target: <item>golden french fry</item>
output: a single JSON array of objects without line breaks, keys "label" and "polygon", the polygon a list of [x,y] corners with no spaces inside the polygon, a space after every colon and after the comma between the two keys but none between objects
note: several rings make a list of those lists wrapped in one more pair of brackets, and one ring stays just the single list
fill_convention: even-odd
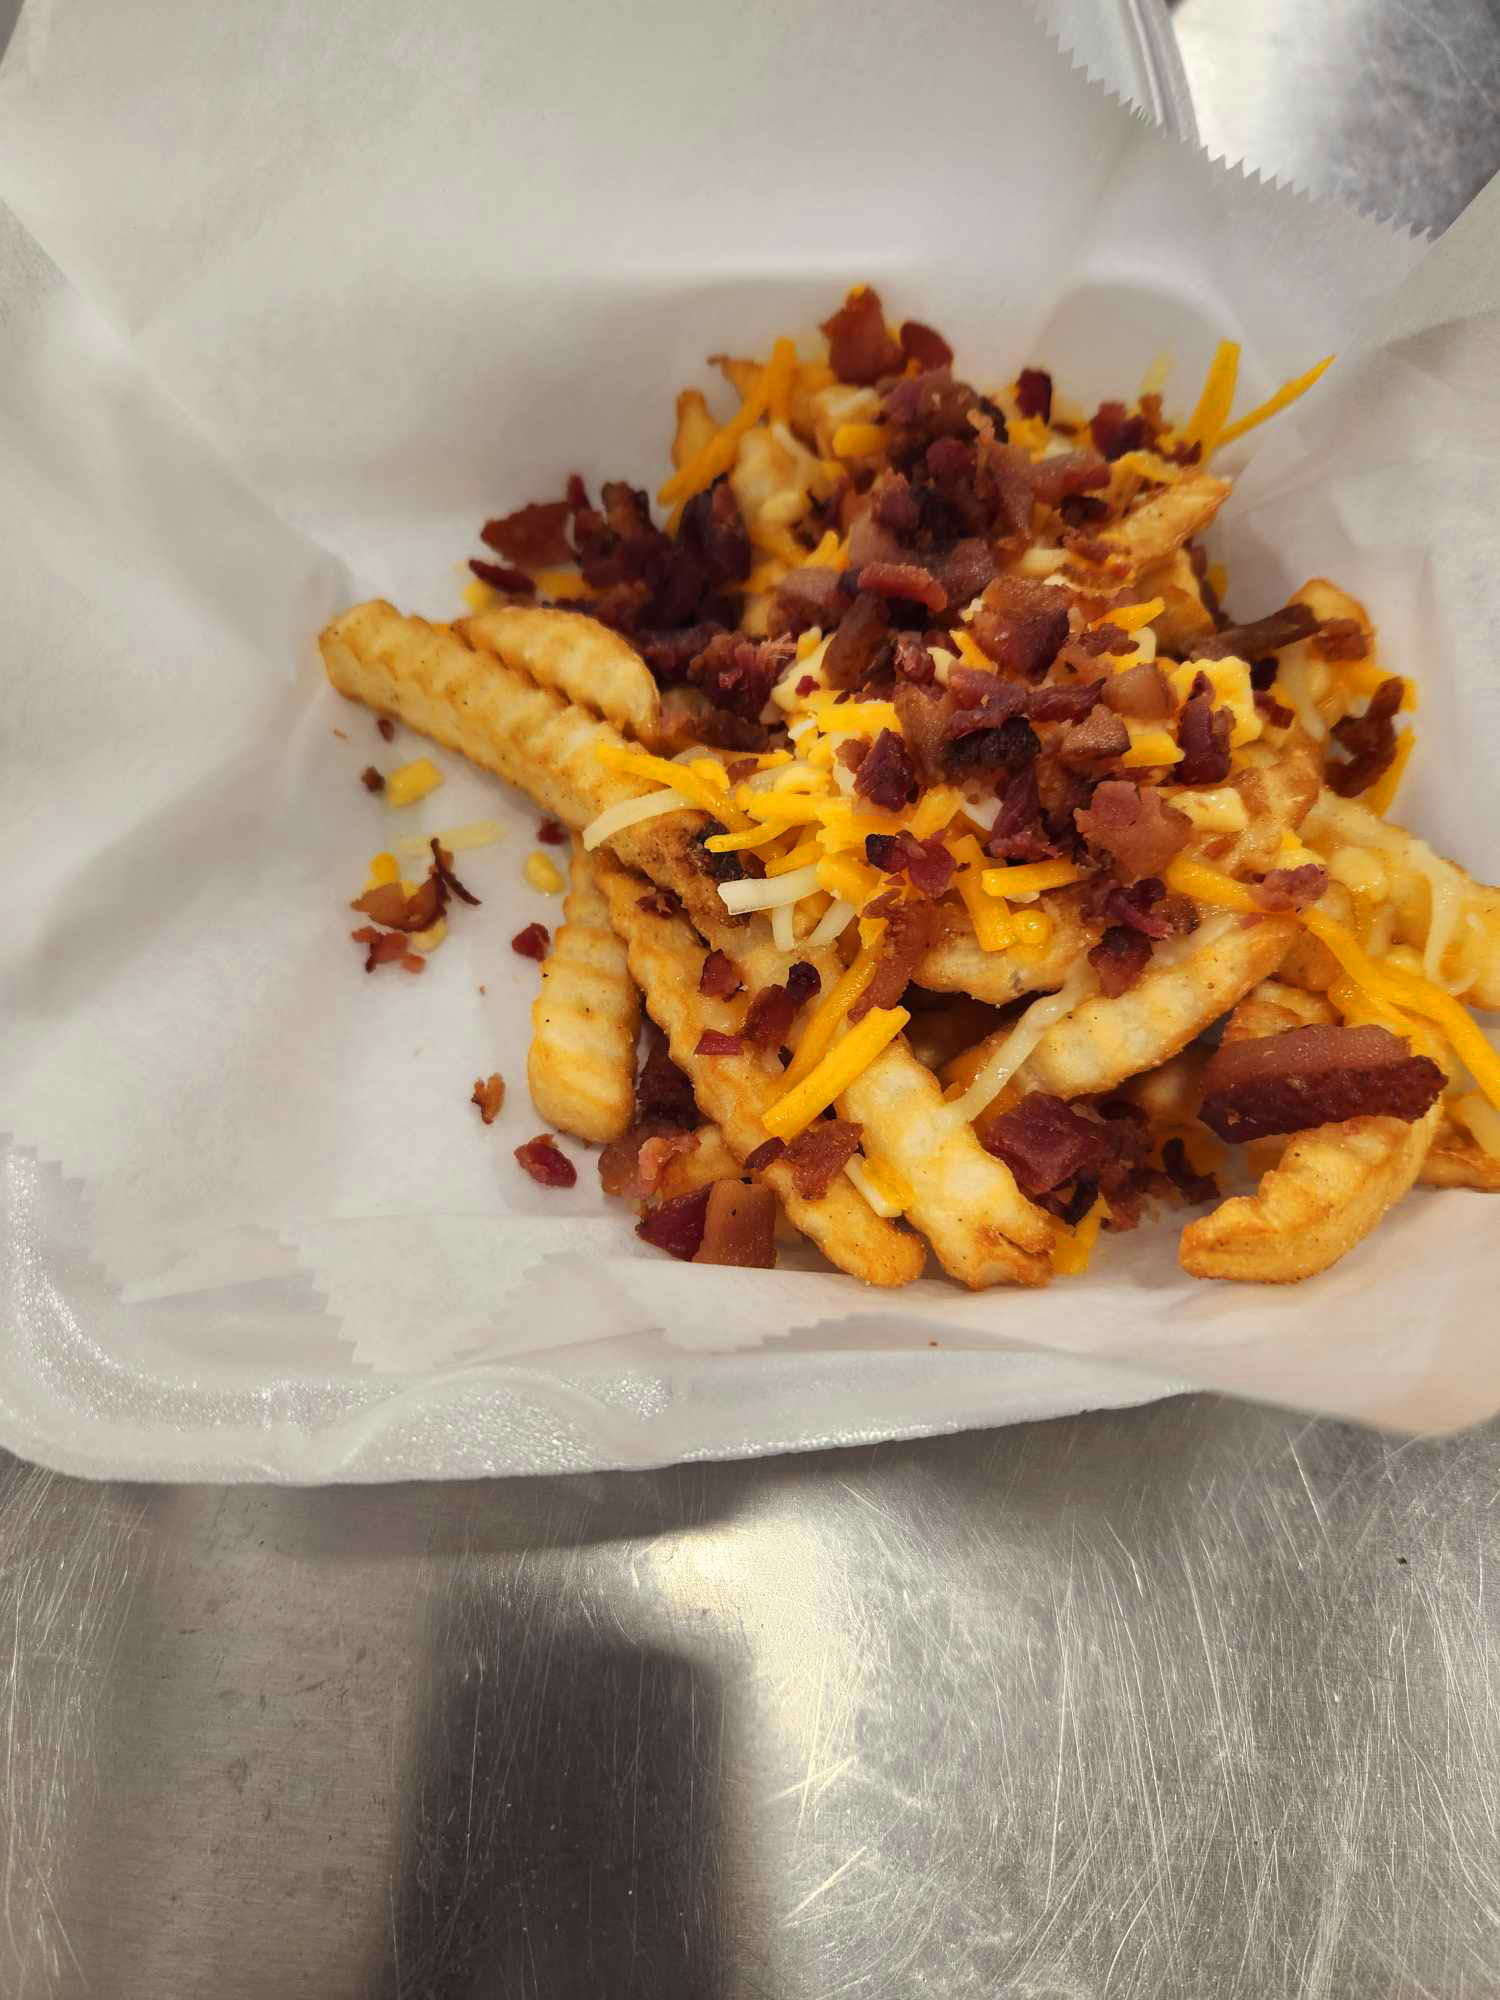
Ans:
[{"label": "golden french fry", "polygon": [[[579,831],[607,807],[654,790],[650,784],[606,768],[596,753],[600,744],[628,748],[617,730],[484,653],[477,653],[447,628],[400,615],[388,602],[376,599],[350,609],[323,631],[319,643],[328,677],[336,690],[408,725],[516,786],[568,826]],[[705,826],[704,814],[686,809],[620,831],[612,844],[618,859],[676,892],[693,915],[718,924],[727,921],[715,884],[700,868],[694,837]]]},{"label": "golden french fry", "polygon": [[936,942],[917,966],[915,977],[918,984],[934,991],[963,993],[978,1001],[1002,1007],[1029,993],[1056,989],[1092,942],[1079,917],[1079,897],[1074,891],[1044,892],[1033,906],[1051,917],[1053,927],[1049,943],[1038,949],[1014,947],[992,952],[983,949],[965,919],[956,919],[949,933]]},{"label": "golden french fry", "polygon": [[1202,1097],[1202,1078],[1210,1053],[1205,1047],[1193,1045],[1158,1066],[1126,1080],[1119,1088],[1118,1094],[1141,1111],[1153,1126],[1188,1126],[1196,1123]]},{"label": "golden french fry", "polygon": [[1232,482],[1201,471],[1154,491],[1114,525],[1101,530],[1097,539],[1113,552],[1124,556],[1139,570],[1164,562],[1208,525],[1229,495]]},{"label": "golden french fry", "polygon": [[1321,993],[1310,993],[1275,979],[1264,979],[1240,1000],[1224,1025],[1223,1040],[1230,1042],[1257,1039],[1300,1027],[1335,1024],[1339,1019],[1337,1012]]},{"label": "golden french fry", "polygon": [[1213,620],[1202,597],[1201,587],[1188,552],[1179,546],[1162,564],[1150,566],[1139,578],[1144,598],[1162,596],[1165,607],[1153,622],[1161,654],[1171,658],[1192,658],[1196,644],[1213,633]]},{"label": "golden french fry", "polygon": [[631,1123],[634,1106],[635,1047],[639,1029],[639,1002],[623,946],[612,929],[607,904],[597,884],[594,858],[574,839],[570,890],[564,903],[564,918],[542,967],[542,986],[532,1008],[532,1038],[528,1058],[528,1082],[535,1109],[551,1125],[598,1144],[621,1136]]},{"label": "golden french fry", "polygon": [[1259,742],[1245,746],[1238,754],[1237,766],[1227,784],[1238,792],[1246,808],[1247,826],[1233,834],[1194,834],[1187,852],[1207,861],[1223,873],[1235,876],[1264,873],[1279,865],[1282,835],[1298,831],[1315,805],[1322,783],[1322,756],[1318,748],[1302,730],[1294,727],[1276,748]]},{"label": "golden french fry", "polygon": [[1009,1168],[982,1148],[970,1124],[955,1119],[931,1073],[913,1055],[900,1035],[853,1082],[839,1100],[839,1114],[861,1125],[865,1156],[899,1174],[913,1192],[906,1214],[927,1238],[947,1273],[975,1290],[998,1284],[1044,1285],[1052,1278],[1050,1254],[1057,1230],[1052,1218],[1021,1196]]},{"label": "golden french fry", "polygon": [[[631,971],[641,988],[648,1011],[667,1035],[673,1059],[691,1079],[700,1107],[719,1128],[731,1152],[741,1163],[766,1140],[762,1114],[782,1093],[781,1070],[774,1053],[747,1049],[738,1055],[698,1056],[697,1045],[703,1030],[738,1033],[745,1009],[745,995],[726,1003],[701,994],[697,988],[706,951],[684,919],[641,907],[641,879],[601,855],[599,873],[614,925],[626,943]],[[822,1199],[810,1200],[799,1192],[792,1171],[782,1160],[762,1170],[762,1178],[776,1191],[789,1218],[840,1268],[878,1286],[900,1286],[920,1275],[926,1252],[918,1237],[877,1216],[846,1176],[838,1175]]]},{"label": "golden french fry", "polygon": [[1290,1140],[1278,1166],[1265,1173],[1255,1194],[1232,1198],[1183,1229],[1179,1251],[1181,1266],[1194,1276],[1268,1283],[1291,1283],[1325,1270],[1367,1235],[1416,1180],[1441,1115],[1441,1101],[1414,1123],[1381,1116],[1361,1117],[1296,1134]]},{"label": "golden french fry", "polygon": [[725,354],[717,354],[709,357],[710,363],[717,369],[743,402],[756,388],[762,374],[763,364],[753,358],[737,357]]},{"label": "golden french fry", "polygon": [[660,725],[661,703],[657,684],[641,656],[622,636],[581,612],[522,605],[504,605],[460,622],[454,629],[474,650],[493,654],[505,664],[580,707],[601,715],[623,733],[645,742],[653,741]]},{"label": "golden french fry", "polygon": [[703,1186],[722,1179],[740,1177],[743,1170],[729,1149],[718,1127],[710,1122],[697,1127],[692,1135],[697,1143],[693,1149],[672,1154],[662,1169],[656,1194],[662,1199],[673,1199],[696,1191]]},{"label": "golden french fry", "polygon": [[1500,1192],[1500,1158],[1482,1148],[1444,1105],[1443,1114],[1421,1169],[1419,1180],[1423,1186],[1464,1189],[1480,1192]]},{"label": "golden french fry", "polygon": [[1275,971],[1298,928],[1288,919],[1270,918],[1247,924],[1230,912],[1210,912],[1191,936],[1158,950],[1137,984],[1116,998],[1090,997],[1049,1029],[1015,1075],[1015,1086],[1070,1098],[1109,1091],[1131,1076],[1161,1065],[1235,1004],[1255,984]]},{"label": "golden french fry", "polygon": [[676,400],[676,425],[671,450],[673,469],[680,470],[700,453],[713,438],[718,429],[701,391],[690,388],[680,392]]}]

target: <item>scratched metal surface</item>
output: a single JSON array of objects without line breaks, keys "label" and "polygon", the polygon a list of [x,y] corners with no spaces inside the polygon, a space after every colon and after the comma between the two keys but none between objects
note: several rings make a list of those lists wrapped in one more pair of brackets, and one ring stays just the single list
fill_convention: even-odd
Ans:
[{"label": "scratched metal surface", "polygon": [[[1446,1443],[1409,1442],[1197,1398],[1005,1432],[649,1475],[312,1493],[88,1486],[0,1460],[0,1997],[221,2000],[507,2000],[1029,1996],[1029,2000],[1473,2000],[1500,1993],[1500,1614],[1484,1568],[1500,1516],[1500,1426]],[[1435,225],[1500,161],[1500,27],[1484,4],[1183,0],[1177,12],[1205,139]]]}]

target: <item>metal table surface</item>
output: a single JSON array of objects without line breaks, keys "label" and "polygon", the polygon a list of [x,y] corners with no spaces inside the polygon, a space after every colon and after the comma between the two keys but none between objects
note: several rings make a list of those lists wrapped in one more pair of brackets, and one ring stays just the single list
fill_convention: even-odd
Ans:
[{"label": "metal table surface", "polygon": [[[520,1996],[1031,1996],[1031,2000],[1500,1994],[1500,1614],[1484,1573],[1500,1487],[1500,1426],[1446,1442],[1405,1442],[1199,1397],[1128,1412],[839,1454],[635,1475],[317,1492],[92,1486],[0,1462],[0,1994],[267,2000]],[[1500,19],[1483,0],[1181,0],[1175,16],[1207,143],[1436,227],[1500,164]]]}]

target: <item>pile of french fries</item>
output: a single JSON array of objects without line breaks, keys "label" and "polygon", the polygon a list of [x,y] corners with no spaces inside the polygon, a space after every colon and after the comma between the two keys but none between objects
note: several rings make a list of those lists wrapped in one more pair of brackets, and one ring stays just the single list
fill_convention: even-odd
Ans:
[{"label": "pile of french fries", "polygon": [[[1283,1282],[1318,1273],[1355,1246],[1412,1185],[1500,1191],[1500,1068],[1467,1010],[1500,1006],[1500,891],[1477,882],[1385,817],[1402,760],[1360,799],[1341,798],[1326,783],[1330,725],[1356,714],[1383,676],[1365,608],[1322,578],[1291,600],[1363,634],[1363,651],[1347,668],[1306,639],[1277,649],[1276,694],[1293,719],[1265,725],[1249,706],[1247,663],[1197,655],[1216,627],[1213,597],[1189,551],[1232,490],[1206,460],[1269,408],[1230,426],[1223,352],[1191,424],[1196,456],[1130,451],[1112,464],[1110,524],[1084,552],[1056,523],[1018,561],[1094,621],[1112,616],[1134,643],[1101,671],[1154,660],[1182,696],[1205,670],[1237,721],[1232,767],[1224,784],[1170,792],[1194,828],[1166,883],[1197,907],[1197,928],[1157,945],[1142,976],[1113,998],[1098,989],[1080,871],[1052,862],[1001,871],[985,863],[986,815],[958,790],[940,811],[853,812],[825,744],[846,698],[815,685],[822,633],[806,633],[767,714],[789,732],[734,778],[735,753],[699,744],[663,757],[663,694],[636,645],[589,616],[585,584],[558,585],[559,605],[471,585],[469,617],[431,623],[374,599],[333,620],[319,642],[332,686],[515,786],[571,830],[571,887],[542,971],[526,1072],[534,1105],[549,1126],[599,1145],[630,1132],[642,1007],[690,1081],[703,1123],[652,1190],[658,1201],[747,1176],[773,1189],[783,1219],[845,1273],[881,1287],[909,1284],[932,1259],[963,1286],[1036,1285],[1081,1269],[1110,1212],[1102,1199],[1071,1222],[1023,1194],[1009,1166],[981,1143],[985,1118],[1037,1091],[1074,1105],[1125,1104],[1202,1169],[1224,1171],[1225,1155],[1197,1114],[1212,1045],[1325,1024],[1380,1024],[1441,1065],[1449,1087],[1418,1119],[1364,1115],[1251,1145],[1246,1186],[1182,1228],[1181,1266],[1198,1277]],[[835,381],[825,362],[800,363],[777,410],[762,391],[771,365],[724,359],[742,420],[718,423],[697,390],[680,396],[672,462],[681,471],[717,453],[758,553],[741,602],[740,630],[764,635],[777,586],[810,552],[794,533],[822,482],[872,449],[879,411],[871,391]],[[891,887],[861,860],[861,829],[914,825],[961,857],[934,939],[913,971],[920,1004],[876,1007],[851,1026],[848,1003],[879,960],[884,923],[861,913]],[[859,1127],[859,1152],[813,1197],[767,1140],[790,1138],[826,1112]],[[715,852],[758,851],[769,882],[802,871],[807,895],[772,911],[726,895],[704,861],[706,833]],[[780,1050],[740,1039],[748,1007],[803,962],[821,982]],[[1035,460],[1069,447],[1086,419],[1055,397],[1049,420],[1021,414],[1015,383],[992,397]],[[1266,872],[1316,863],[1328,885],[1310,909],[1268,909],[1252,892]],[[1170,756],[1140,741],[1122,770],[1170,788]],[[728,999],[701,990],[710,953],[732,960],[741,988]],[[962,623],[954,627],[954,658],[975,657]],[[843,853],[821,831],[849,827]]]}]

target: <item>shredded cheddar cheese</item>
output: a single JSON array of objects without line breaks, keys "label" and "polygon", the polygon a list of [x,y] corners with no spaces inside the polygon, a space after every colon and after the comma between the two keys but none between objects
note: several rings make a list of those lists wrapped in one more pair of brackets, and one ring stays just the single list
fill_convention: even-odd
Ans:
[{"label": "shredded cheddar cheese", "polygon": [[1084,871],[1074,863],[1066,860],[1053,860],[1008,867],[988,868],[982,874],[983,887],[989,895],[1011,901],[1031,899],[1044,891],[1082,881]]},{"label": "shredded cheddar cheese", "polygon": [[832,434],[832,450],[838,459],[854,459],[878,454],[884,446],[886,433],[882,425],[866,422],[852,422],[839,425]]},{"label": "shredded cheddar cheese", "polygon": [[388,806],[399,809],[419,801],[444,783],[443,775],[429,758],[421,757],[400,767],[388,775],[383,796]]},{"label": "shredded cheddar cheese", "polygon": [[1182,434],[1187,442],[1201,444],[1205,458],[1211,452],[1228,419],[1235,393],[1241,349],[1238,342],[1221,341],[1218,346],[1197,405]]},{"label": "shredded cheddar cheese", "polygon": [[906,1008],[872,1008],[857,1025],[849,1029],[806,1074],[767,1109],[762,1121],[769,1135],[790,1141],[814,1121],[864,1070],[904,1027],[910,1018]]},{"label": "shredded cheddar cheese", "polygon": [[1072,1230],[1060,1229],[1054,1243],[1052,1255],[1053,1270],[1059,1275],[1079,1275],[1088,1269],[1094,1247],[1108,1211],[1102,1198],[1097,1198],[1089,1211]]},{"label": "shredded cheddar cheese", "polygon": [[1336,357],[1331,353],[1304,373],[1285,382],[1268,398],[1234,423],[1219,431],[1214,441],[1216,446],[1227,445],[1277,414],[1302,395],[1318,381]]}]

